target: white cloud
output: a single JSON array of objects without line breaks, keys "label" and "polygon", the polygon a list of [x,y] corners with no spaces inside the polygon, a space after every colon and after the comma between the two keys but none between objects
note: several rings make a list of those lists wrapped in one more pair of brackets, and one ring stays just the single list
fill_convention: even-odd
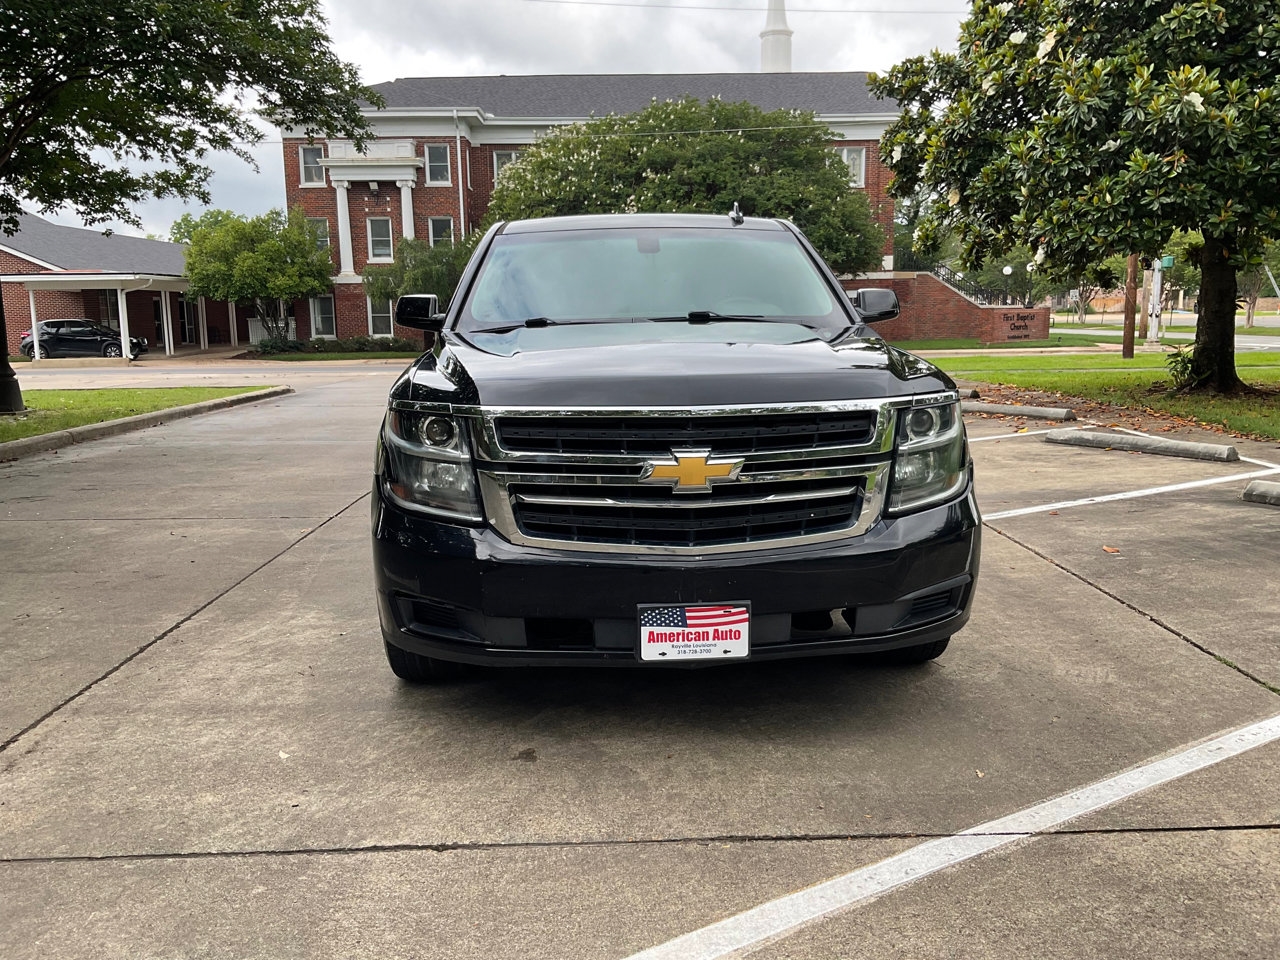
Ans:
[{"label": "white cloud", "polygon": [[[706,10],[532,2],[528,0],[434,0],[430,3],[407,3],[402,0],[323,0],[336,53],[359,67],[364,82],[374,84],[405,77],[525,74],[756,72],[760,66],[760,33],[765,21],[764,0],[717,0],[716,5],[740,5],[742,10]],[[791,29],[794,71],[884,71],[907,57],[955,47],[960,23],[967,11],[958,7],[954,16],[915,13],[871,14],[810,13],[803,8],[826,5],[794,0],[787,18]],[[268,143],[254,150],[262,171],[258,174],[235,156],[211,157],[213,206],[253,215],[285,203],[280,144]],[[166,235],[173,220],[186,210],[201,209],[167,200],[146,202],[137,209],[145,231]],[[939,9],[938,0],[920,0],[922,9]],[[672,3],[711,4],[711,0],[667,0]],[[78,224],[74,217],[60,214],[59,222]],[[134,227],[112,225],[123,232],[139,233]]]}]

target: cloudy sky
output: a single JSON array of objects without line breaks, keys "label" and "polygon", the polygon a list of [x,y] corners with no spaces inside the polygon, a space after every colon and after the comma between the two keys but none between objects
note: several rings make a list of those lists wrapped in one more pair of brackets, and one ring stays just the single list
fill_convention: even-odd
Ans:
[{"label": "cloudy sky", "polygon": [[[760,31],[765,24],[766,0],[364,0],[323,0],[337,54],[358,66],[366,83],[374,84],[404,77],[545,74],[754,72],[760,69]],[[963,0],[786,0],[795,71],[885,70],[905,57],[953,47],[969,5]],[[284,203],[281,153],[274,130],[257,150],[258,172],[233,156],[213,159],[212,204],[250,215]],[[166,235],[173,220],[189,208],[176,201],[153,201],[139,208],[143,231],[117,223],[120,232]],[[58,216],[59,221],[79,226],[74,216]]]}]

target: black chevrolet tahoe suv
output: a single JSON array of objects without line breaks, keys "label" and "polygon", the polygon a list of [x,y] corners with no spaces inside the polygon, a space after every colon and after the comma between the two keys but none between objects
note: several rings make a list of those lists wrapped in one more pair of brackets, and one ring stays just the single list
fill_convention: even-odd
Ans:
[{"label": "black chevrolet tahoe suv", "polygon": [[377,448],[372,517],[377,603],[389,666],[403,680],[446,678],[462,664],[680,666],[865,652],[912,664],[935,658],[969,617],[979,563],[980,521],[955,383],[937,368],[876,338],[864,324],[898,315],[897,298],[888,290],[845,291],[808,241],[788,222],[731,216],[629,215],[561,218],[496,224],[481,240],[444,315],[431,295],[404,297],[397,302],[397,322],[436,333],[434,344],[393,385]]}]

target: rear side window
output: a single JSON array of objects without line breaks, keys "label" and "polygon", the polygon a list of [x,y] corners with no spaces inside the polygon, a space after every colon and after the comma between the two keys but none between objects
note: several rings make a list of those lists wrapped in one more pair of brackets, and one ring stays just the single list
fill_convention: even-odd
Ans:
[{"label": "rear side window", "polygon": [[472,330],[518,323],[535,316],[564,321],[682,317],[694,310],[783,320],[830,321],[832,333],[848,326],[848,320],[813,261],[793,235],[781,231],[674,228],[567,231],[498,236],[487,256],[464,311],[462,329]]}]

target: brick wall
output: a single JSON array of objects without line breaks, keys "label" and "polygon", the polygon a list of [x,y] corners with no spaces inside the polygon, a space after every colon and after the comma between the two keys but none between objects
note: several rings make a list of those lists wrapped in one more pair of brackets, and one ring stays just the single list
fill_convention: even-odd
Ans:
[{"label": "brick wall", "polygon": [[896,274],[892,279],[863,279],[844,282],[847,289],[866,287],[891,288],[897,293],[901,309],[900,316],[891,321],[877,323],[873,329],[888,341],[975,338],[985,343],[1047,339],[1049,332],[1049,309],[1042,307],[1027,309],[1016,307],[980,306],[965,298],[931,274]]},{"label": "brick wall", "polygon": [[873,219],[883,232],[884,238],[882,253],[886,256],[892,256],[894,251],[894,201],[888,196],[888,186],[892,176],[890,170],[880,162],[879,141],[843,140],[832,143],[835,147],[858,146],[865,148],[865,190],[871,209]]}]

